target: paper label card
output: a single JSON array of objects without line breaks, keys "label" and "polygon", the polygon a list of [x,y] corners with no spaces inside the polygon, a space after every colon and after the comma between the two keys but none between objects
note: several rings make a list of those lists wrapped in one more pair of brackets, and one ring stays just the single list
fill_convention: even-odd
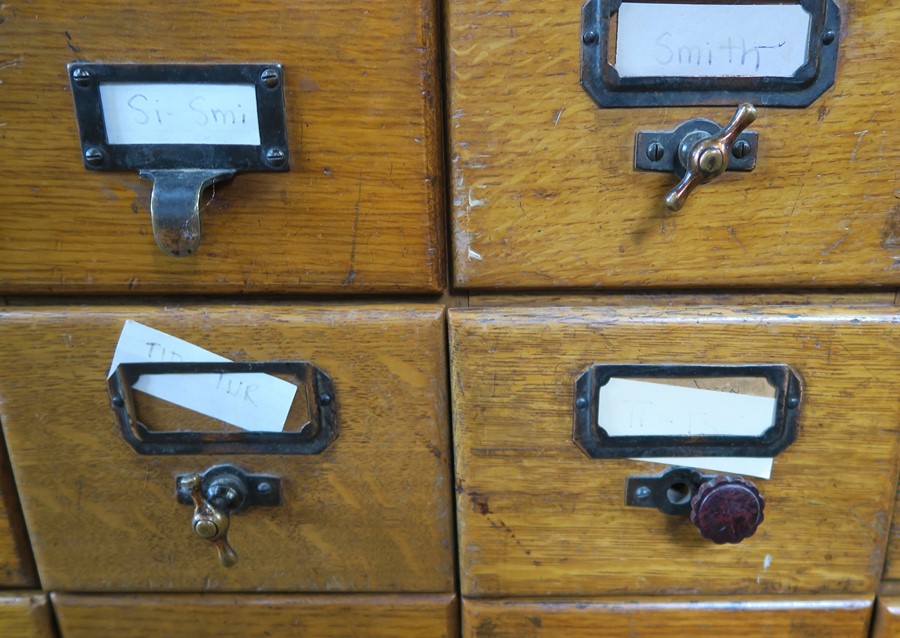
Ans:
[{"label": "paper label card", "polygon": [[[283,432],[298,386],[277,377],[259,373],[237,373],[232,374],[173,374],[143,375],[134,386],[134,389],[243,429],[258,432]],[[195,345],[129,319],[123,327],[108,375],[112,375],[120,363],[181,362],[228,362],[227,358],[217,355]]]},{"label": "paper label card", "polygon": [[[597,422],[611,437],[622,436],[760,436],[773,425],[776,412],[776,398],[769,397],[618,378],[613,378],[600,389]],[[768,458],[723,457],[637,458],[637,460],[769,478],[773,460]]]},{"label": "paper label card", "polygon": [[807,60],[811,17],[800,4],[678,4],[647,2],[623,2],[618,11],[614,66],[620,77],[792,77]]},{"label": "paper label card", "polygon": [[112,145],[141,144],[260,145],[260,134],[257,109],[256,88],[250,84],[124,83],[101,83],[99,88],[108,143]]}]

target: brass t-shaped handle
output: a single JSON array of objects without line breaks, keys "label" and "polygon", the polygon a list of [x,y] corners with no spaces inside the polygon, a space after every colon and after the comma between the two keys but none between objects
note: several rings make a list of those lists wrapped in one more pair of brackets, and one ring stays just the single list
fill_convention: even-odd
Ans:
[{"label": "brass t-shaped handle", "polygon": [[200,475],[195,473],[180,478],[181,487],[189,492],[194,505],[194,512],[191,523],[192,532],[198,537],[213,543],[216,547],[221,565],[225,567],[231,567],[237,563],[237,554],[228,542],[227,535],[230,524],[230,517],[229,513],[212,505],[202,492]]},{"label": "brass t-shaped handle", "polygon": [[691,192],[700,184],[708,182],[724,173],[728,167],[733,146],[739,135],[757,118],[757,112],[754,106],[748,103],[743,103],[738,108],[730,122],[716,134],[712,135],[699,131],[686,135],[679,145],[678,151],[680,163],[687,169],[680,182],[665,196],[666,207],[676,212],[682,208]]}]

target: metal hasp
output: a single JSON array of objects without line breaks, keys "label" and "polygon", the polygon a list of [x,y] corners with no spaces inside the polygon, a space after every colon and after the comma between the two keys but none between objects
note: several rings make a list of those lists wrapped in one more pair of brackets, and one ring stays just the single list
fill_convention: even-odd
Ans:
[{"label": "metal hasp", "polygon": [[[718,456],[741,457],[774,457],[796,440],[798,419],[801,406],[802,390],[800,379],[791,368],[783,364],[737,365],[619,364],[598,364],[590,367],[576,379],[574,395],[574,415],[573,442],[590,458],[701,457]],[[598,421],[600,389],[614,378],[630,379],[698,379],[724,377],[757,377],[766,380],[776,391],[773,424],[758,436],[690,435],[610,436]]]},{"label": "metal hasp", "polygon": [[765,500],[753,483],[741,477],[728,475],[704,475],[693,469],[684,467],[672,467],[658,475],[637,475],[628,477],[626,481],[626,506],[654,507],[667,515],[687,515],[703,537],[718,544],[736,544],[752,536],[764,519]]},{"label": "metal hasp", "polygon": [[[107,382],[111,406],[124,438],[137,453],[150,455],[269,454],[297,454],[312,455],[321,453],[338,437],[337,414],[337,403],[333,381],[327,374],[309,362],[209,362],[125,363],[119,364]],[[290,377],[298,386],[298,395],[309,396],[308,419],[297,431],[273,432],[227,432],[155,430],[139,419],[134,393],[134,387],[142,375],[204,374],[258,373]]]},{"label": "metal hasp", "polygon": [[681,180],[666,196],[664,201],[668,209],[675,211],[680,210],[693,190],[699,185],[710,181],[728,171],[751,171],[755,168],[758,149],[758,132],[743,130],[757,118],[757,111],[751,104],[745,103],[739,106],[731,121],[723,127],[708,119],[697,118],[686,121],[671,131],[639,131],[635,137],[634,168],[640,170],[674,172]]},{"label": "metal hasp", "polygon": [[[791,77],[782,77],[725,75],[716,77],[692,76],[661,76],[621,77],[615,68],[616,16],[624,0],[588,0],[582,8],[581,51],[581,85],[598,106],[606,108],[680,106],[730,106],[746,101],[762,106],[793,107],[807,107],[834,84],[840,39],[841,21],[840,11],[834,0],[798,0],[801,6],[811,17],[807,46],[806,61]],[[766,4],[763,2],[731,2],[718,4]]]},{"label": "metal hasp", "polygon": [[[200,197],[206,187],[245,171],[285,172],[290,170],[283,87],[283,70],[281,64],[109,64],[73,62],[68,67],[81,141],[84,168],[94,171],[113,171],[136,170],[141,177],[152,180],[153,186],[150,203],[151,222],[156,243],[166,254],[182,258],[196,252],[201,240]],[[101,92],[101,85],[145,85],[245,85],[255,87],[256,117],[259,128],[259,143],[132,143],[111,142]],[[154,117],[162,117],[158,108]]]},{"label": "metal hasp", "polygon": [[213,543],[216,547],[221,565],[225,567],[235,566],[238,559],[237,554],[228,541],[227,535],[232,516],[254,506],[278,506],[281,502],[281,479],[274,476],[250,474],[233,465],[216,465],[199,474],[195,473],[177,475],[176,480],[176,498],[179,503],[195,506],[190,528],[196,537]]}]

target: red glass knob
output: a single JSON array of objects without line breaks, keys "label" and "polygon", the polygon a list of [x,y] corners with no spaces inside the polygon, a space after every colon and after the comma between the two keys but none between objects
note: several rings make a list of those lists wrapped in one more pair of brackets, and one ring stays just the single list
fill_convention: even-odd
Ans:
[{"label": "red glass knob", "polygon": [[691,502],[691,520],[699,530],[702,536],[718,544],[738,543],[754,534],[764,519],[765,501],[754,484],[740,477],[723,475],[702,484]]}]

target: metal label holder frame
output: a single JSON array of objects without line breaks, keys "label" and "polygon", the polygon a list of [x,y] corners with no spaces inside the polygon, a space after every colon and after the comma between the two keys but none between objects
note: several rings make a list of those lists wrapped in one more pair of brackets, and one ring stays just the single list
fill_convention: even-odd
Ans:
[{"label": "metal label holder frame", "polygon": [[[67,65],[81,140],[82,154],[85,168],[94,171],[116,171],[137,170],[142,178],[153,180],[150,210],[155,239],[160,248],[169,255],[180,257],[192,254],[199,246],[201,235],[199,199],[205,187],[244,171],[285,172],[291,170],[286,125],[282,65],[274,63],[232,64],[114,64],[74,62]],[[112,83],[241,84],[255,86],[260,145],[181,144],[112,144],[108,142],[99,85]]]},{"label": "metal label holder frame", "polygon": [[[799,0],[800,4],[812,17],[808,43],[807,61],[791,78],[730,76],[726,77],[662,76],[621,78],[608,59],[610,40],[610,19],[623,2],[659,2],[659,0],[587,0],[582,10],[581,83],[584,89],[600,107],[717,106],[728,106],[747,101],[760,106],[807,107],[833,85],[835,79],[841,27],[840,11],[834,0]],[[739,1],[726,4],[762,4],[754,1]]]},{"label": "metal label holder frame", "polygon": [[[333,381],[327,374],[308,361],[283,362],[121,363],[107,381],[111,405],[124,438],[137,453],[149,455],[268,454],[320,454],[338,437],[336,397]],[[142,375],[165,374],[226,374],[230,373],[254,373],[291,375],[307,387],[310,398],[310,422],[298,432],[169,432],[153,431],[137,418],[133,387]]]},{"label": "metal label holder frame", "polygon": [[[575,384],[573,442],[592,458],[671,457],[725,456],[730,457],[774,457],[789,446],[796,438],[802,394],[802,384],[799,377],[788,365],[780,364],[738,365],[617,364],[598,364],[592,366],[578,377]],[[610,436],[598,423],[599,392],[613,378],[717,378],[742,376],[765,378],[776,389],[776,405],[774,424],[760,436]]]}]

